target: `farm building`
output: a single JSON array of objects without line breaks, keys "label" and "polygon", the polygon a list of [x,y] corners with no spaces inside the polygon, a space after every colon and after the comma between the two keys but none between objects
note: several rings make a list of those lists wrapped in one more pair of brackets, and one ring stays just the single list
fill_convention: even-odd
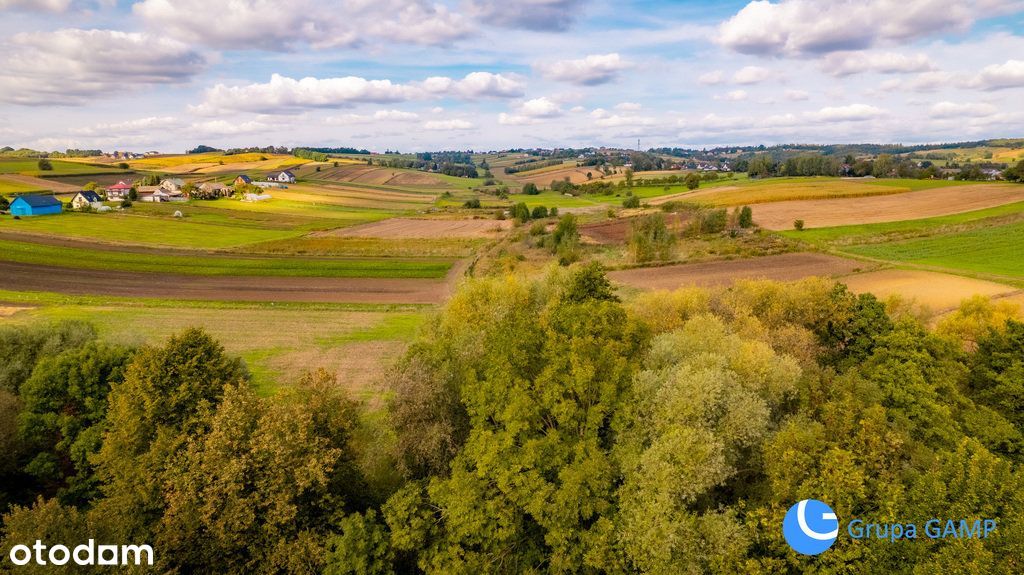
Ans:
[{"label": "farm building", "polygon": [[273,172],[267,175],[266,181],[271,181],[283,183],[296,183],[296,178],[294,174],[288,170],[278,172]]},{"label": "farm building", "polygon": [[241,185],[250,184],[253,182],[249,176],[243,174],[236,177],[232,184],[237,185]]},{"label": "farm building", "polygon": [[123,181],[119,181],[117,184],[107,187],[106,192],[108,199],[113,201],[126,199],[129,197],[132,186]]},{"label": "farm building", "polygon": [[76,209],[82,209],[88,206],[91,206],[97,209],[102,203],[102,198],[94,191],[81,191],[75,194],[71,201],[72,206]]},{"label": "farm building", "polygon": [[217,182],[205,182],[196,186],[196,191],[192,192],[192,197],[205,198],[216,198],[231,195],[232,189],[229,187]]},{"label": "farm building", "polygon": [[160,187],[169,192],[177,192],[181,190],[185,183],[183,179],[177,178],[167,178],[160,183]]},{"label": "farm building", "polygon": [[35,195],[22,195],[15,198],[10,205],[10,214],[17,216],[29,216],[59,214],[62,212],[62,204],[58,199],[53,196]]}]

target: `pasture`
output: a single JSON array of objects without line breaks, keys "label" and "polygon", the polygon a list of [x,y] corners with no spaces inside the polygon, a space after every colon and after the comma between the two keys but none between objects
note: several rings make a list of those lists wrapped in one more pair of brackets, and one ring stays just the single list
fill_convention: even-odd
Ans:
[{"label": "pasture", "polygon": [[117,168],[72,161],[53,159],[49,160],[53,170],[39,170],[37,159],[0,159],[0,174],[21,174],[33,176],[52,176],[121,173],[126,172]]}]

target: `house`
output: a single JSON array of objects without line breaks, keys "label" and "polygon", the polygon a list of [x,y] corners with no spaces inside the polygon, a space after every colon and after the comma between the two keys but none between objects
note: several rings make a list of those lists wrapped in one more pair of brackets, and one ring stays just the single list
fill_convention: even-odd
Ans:
[{"label": "house", "polygon": [[194,197],[204,199],[210,199],[227,196],[231,195],[232,191],[230,187],[217,182],[205,182],[198,185],[195,191],[190,194]]},{"label": "house", "polygon": [[90,191],[81,191],[75,194],[71,201],[72,206],[76,209],[82,209],[90,206],[94,208],[99,208],[102,204],[102,198],[94,191]]},{"label": "house", "polygon": [[285,170],[280,172],[273,172],[267,175],[266,180],[269,181],[273,181],[283,183],[296,183],[296,178],[294,174],[288,170]]},{"label": "house", "polygon": [[138,188],[138,197],[140,201],[147,202],[153,202],[157,203],[164,202],[186,201],[187,199],[181,191],[169,191],[160,186],[142,186]]},{"label": "house", "polygon": [[106,190],[107,198],[112,201],[128,199],[132,186],[120,180],[117,184],[107,187]]},{"label": "house", "polygon": [[37,195],[19,195],[10,203],[10,213],[15,216],[29,216],[59,214],[62,212],[62,204],[58,199],[53,196]]},{"label": "house", "polygon": [[175,192],[180,191],[184,184],[184,180],[177,178],[167,178],[160,183],[160,187],[165,190],[171,192]]},{"label": "house", "polygon": [[243,174],[236,177],[232,184],[237,185],[243,185],[250,184],[253,182],[249,176]]}]

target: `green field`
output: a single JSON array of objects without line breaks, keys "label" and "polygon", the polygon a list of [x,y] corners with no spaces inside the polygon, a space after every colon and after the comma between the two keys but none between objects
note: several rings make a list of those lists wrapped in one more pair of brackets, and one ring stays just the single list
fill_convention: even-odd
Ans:
[{"label": "green field", "polygon": [[1024,221],[1009,224],[989,227],[981,227],[971,230],[895,242],[850,246],[844,250],[861,256],[920,265],[935,266],[979,273],[1024,278],[1024,259],[1021,255],[1024,244]]},{"label": "green field", "polygon": [[44,171],[38,169],[38,159],[0,159],[0,174],[11,173],[22,173],[35,176],[77,175],[92,174],[102,174],[124,172],[116,168],[100,166],[83,163],[57,160],[50,160],[53,169]]},{"label": "green field", "polygon": [[60,215],[23,218],[17,221],[8,216],[0,217],[0,230],[100,241],[144,245],[215,249],[228,248],[300,235],[302,231],[271,229],[207,223],[191,220],[115,213],[97,214],[65,213]]},{"label": "green field", "polygon": [[226,256],[200,253],[195,256],[153,254],[51,246],[26,242],[0,240],[0,260],[76,268],[218,276],[260,276],[370,278],[442,278],[451,266],[451,261],[431,259],[358,258],[328,258],[256,257]]},{"label": "green field", "polygon": [[0,179],[0,195],[9,195],[39,192],[48,192],[48,190],[44,190],[38,187],[24,184],[17,182],[11,182]]},{"label": "green field", "polygon": [[[244,359],[258,390],[265,395],[272,394],[277,387],[297,380],[305,370],[323,367],[338,373],[340,383],[360,397],[376,394],[370,386],[381,370],[398,357],[429,313],[427,308],[416,306],[394,306],[307,304],[208,304],[180,302],[119,301],[115,298],[79,298],[40,293],[42,306],[22,311],[10,318],[0,320],[0,324],[17,324],[68,319],[87,321],[96,326],[103,340],[126,345],[158,344],[169,336],[189,327],[202,327],[221,342],[229,352]],[[21,294],[0,291],[0,300],[10,302],[25,299]],[[366,362],[377,367],[367,370]]]}]

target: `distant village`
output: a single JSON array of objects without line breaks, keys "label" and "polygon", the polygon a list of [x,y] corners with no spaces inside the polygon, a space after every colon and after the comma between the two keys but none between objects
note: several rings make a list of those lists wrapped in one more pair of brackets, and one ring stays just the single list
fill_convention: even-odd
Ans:
[{"label": "distant village", "polygon": [[[236,197],[242,201],[256,202],[271,199],[266,190],[277,188],[283,189],[297,180],[295,174],[289,170],[270,172],[261,180],[256,180],[246,174],[239,175],[229,184],[214,182],[191,183],[177,177],[167,177],[152,185],[139,185],[122,180],[109,186],[84,189],[74,193],[66,204],[51,194],[25,194],[17,196],[10,202],[9,213],[15,217],[59,214],[66,210],[106,212],[130,207],[134,201],[155,203],[170,202],[182,202],[190,200],[212,200],[224,197]],[[109,203],[118,203],[114,207]]]}]

